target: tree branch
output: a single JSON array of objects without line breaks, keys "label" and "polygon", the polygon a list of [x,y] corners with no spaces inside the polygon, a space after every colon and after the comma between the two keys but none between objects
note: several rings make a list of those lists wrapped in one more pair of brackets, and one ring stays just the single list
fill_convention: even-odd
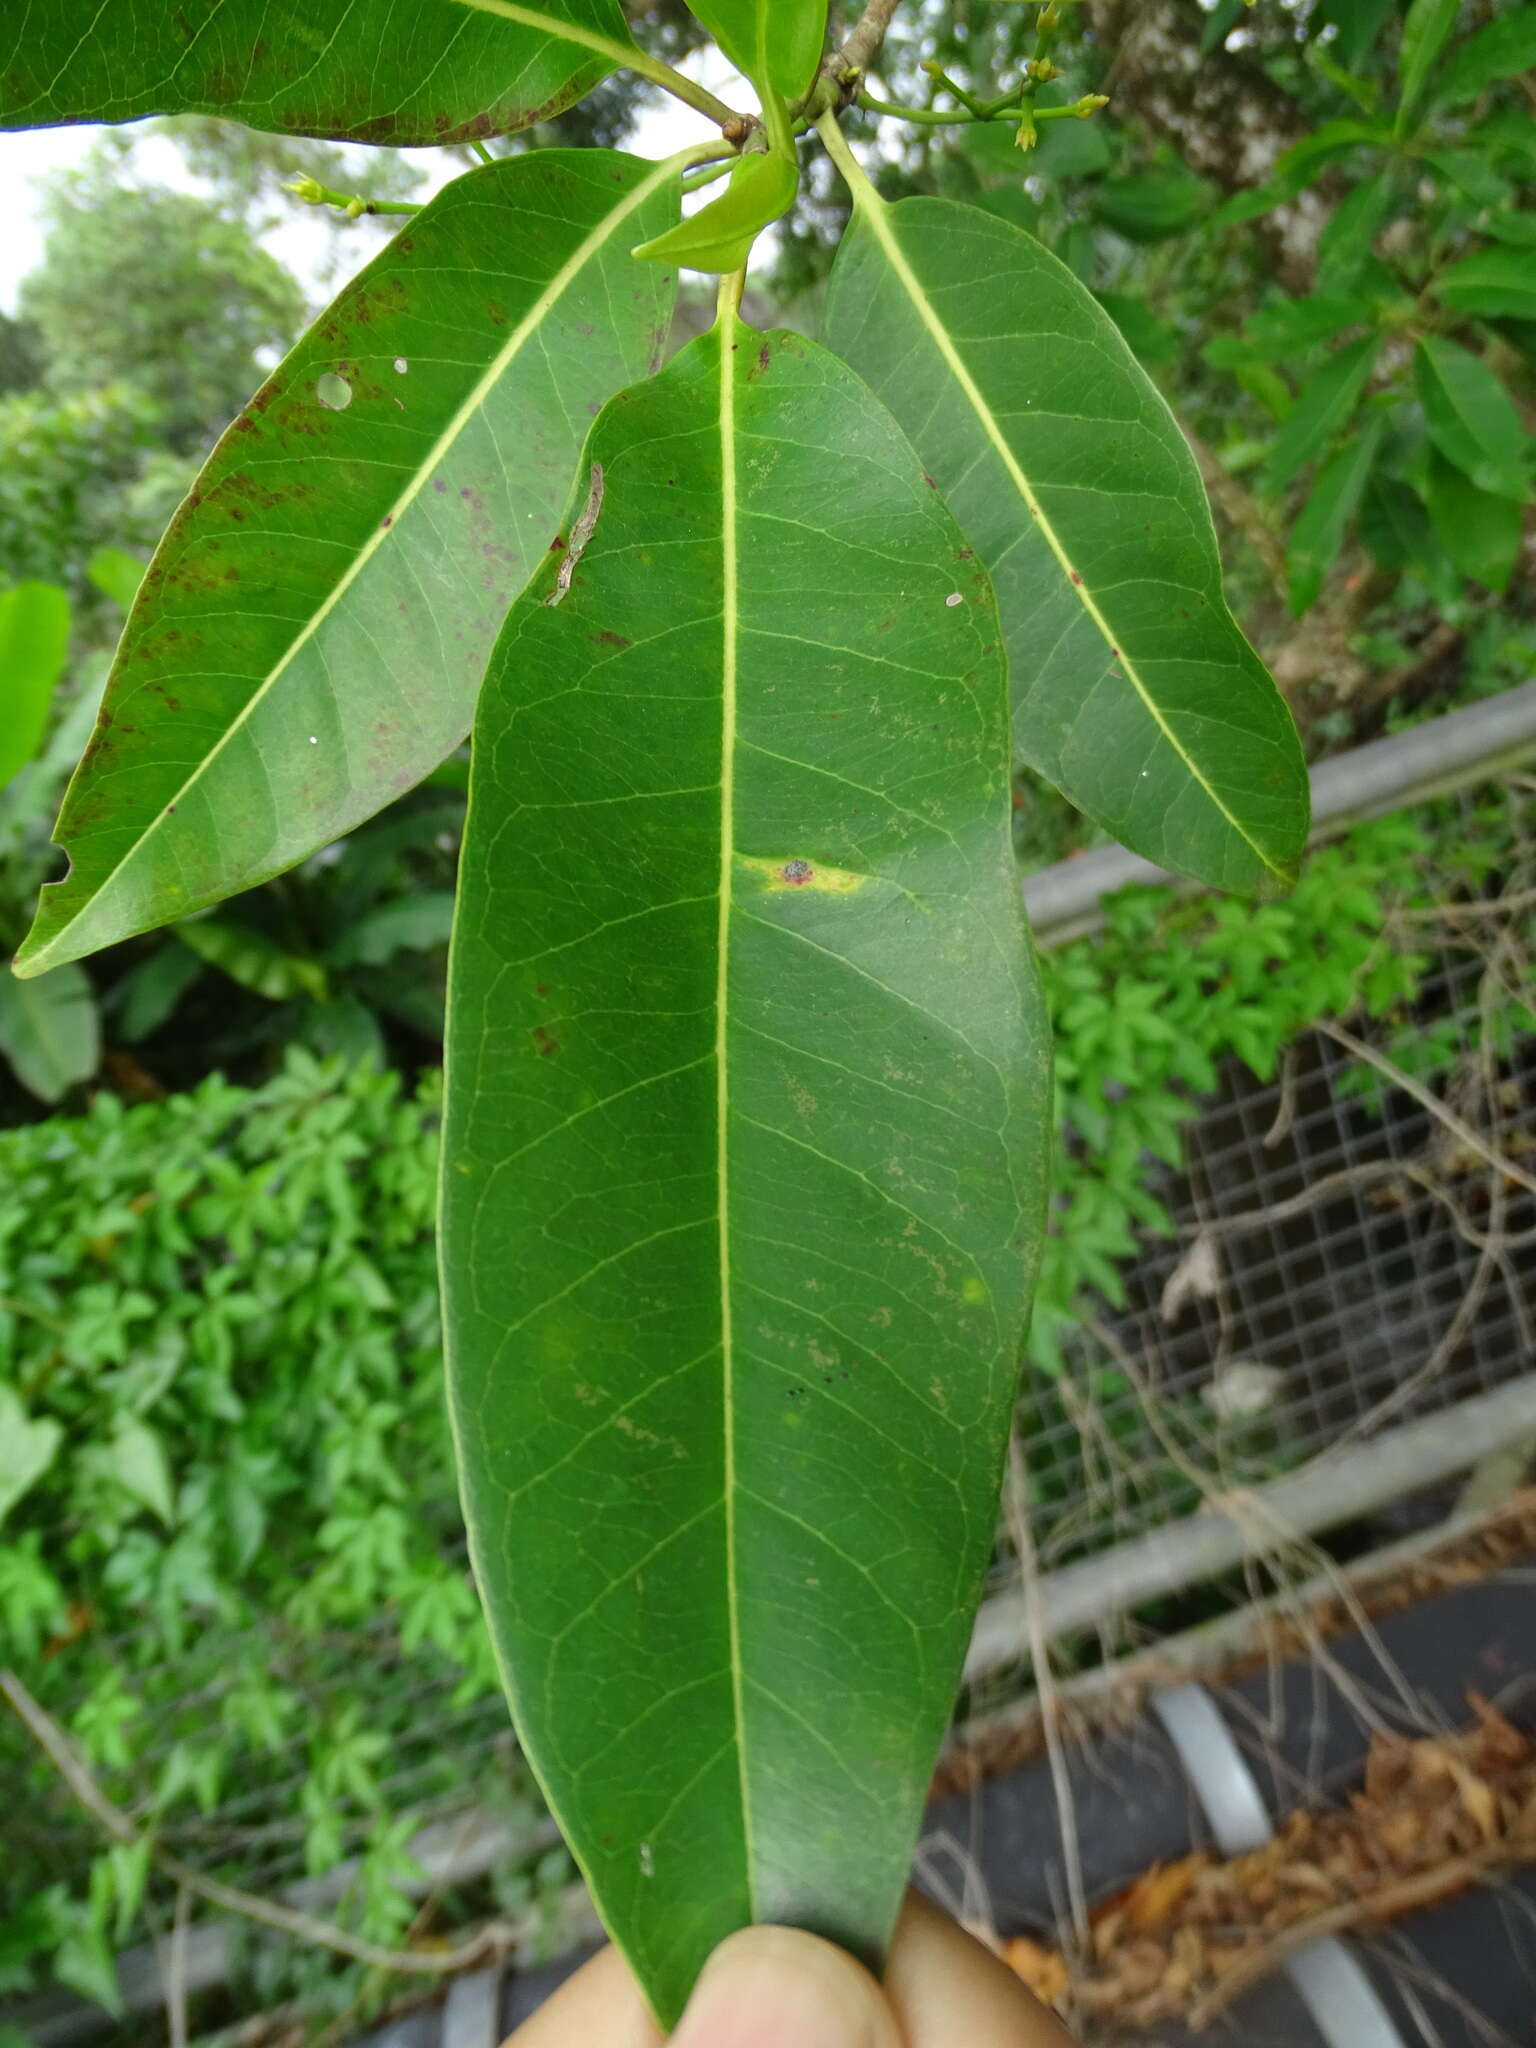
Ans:
[{"label": "tree branch", "polygon": [[839,53],[844,65],[861,71],[867,68],[879,51],[898,5],[898,0],[871,0]]},{"label": "tree branch", "polygon": [[825,58],[802,108],[808,119],[846,105],[859,79],[878,54],[900,0],[868,0],[862,15],[841,46]]},{"label": "tree branch", "polygon": [[1532,1193],[1536,1193],[1536,1178],[1508,1157],[1494,1150],[1486,1140],[1447,1104],[1368,1043],[1362,1041],[1336,1022],[1322,1018],[1312,1027],[1332,1039],[1354,1057],[1372,1066],[1392,1085],[1408,1094],[1459,1141],[1503,1178]]}]

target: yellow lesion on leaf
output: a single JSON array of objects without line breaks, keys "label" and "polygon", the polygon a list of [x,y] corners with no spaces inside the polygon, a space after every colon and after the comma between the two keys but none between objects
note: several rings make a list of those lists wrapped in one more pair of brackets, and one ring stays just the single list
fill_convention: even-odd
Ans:
[{"label": "yellow lesion on leaf", "polygon": [[770,860],[737,855],[737,865],[744,872],[757,878],[763,890],[770,893],[804,890],[836,894],[852,894],[864,888],[872,880],[870,876],[834,867],[799,856],[778,860]]}]

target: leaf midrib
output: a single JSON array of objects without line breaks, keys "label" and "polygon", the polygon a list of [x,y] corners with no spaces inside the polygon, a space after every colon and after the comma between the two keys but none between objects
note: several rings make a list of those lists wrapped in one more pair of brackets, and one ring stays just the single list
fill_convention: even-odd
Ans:
[{"label": "leaf midrib", "polygon": [[722,506],[722,672],[719,895],[717,938],[716,1027],[717,1214],[721,1315],[722,1402],[726,1603],[748,1917],[756,1919],[755,1863],[745,1737],[744,1679],[737,1577],[736,1492],[734,1405],[734,1346],[731,1291],[728,1119],[731,1111],[727,1055],[728,995],[734,864],[734,773],[737,724],[738,603],[738,530],[735,394],[735,351],[726,338],[736,327],[735,315],[723,311],[716,330],[720,365],[719,402]]},{"label": "leaf midrib", "polygon": [[1271,873],[1285,880],[1289,876],[1228,807],[1171,728],[1132,660],[1117,646],[1113,632],[1067,552],[990,408],[901,247],[887,206],[860,167],[830,115],[817,124],[851,191],[860,216],[866,221],[944,361],[973,411],[1081,604],[1168,745],[1219,814]]},{"label": "leaf midrib", "polygon": [[[401,516],[421,494],[432,472],[483,408],[485,400],[582,271],[661,184],[691,163],[700,153],[696,146],[659,162],[579,245],[532,305],[463,400],[381,522],[377,523],[337,582],[225,730],[170,799],[171,808],[184,801],[264,703],[297,658],[344,599],[382,547],[397,538]],[[69,921],[42,947],[32,953],[24,943],[13,966],[22,979],[43,973],[71,930],[111,889],[155,840],[166,813],[163,809],[110,869]]]}]

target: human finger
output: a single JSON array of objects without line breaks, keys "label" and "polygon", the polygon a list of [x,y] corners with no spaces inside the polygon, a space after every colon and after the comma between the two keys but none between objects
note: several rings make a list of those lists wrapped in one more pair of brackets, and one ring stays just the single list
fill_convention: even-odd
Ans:
[{"label": "human finger", "polygon": [[911,1891],[906,1899],[892,1945],[883,1985],[902,2029],[903,2048],[1073,2048],[1072,2038],[1060,2021],[1030,1992],[1004,1962],[921,1895]]},{"label": "human finger", "polygon": [[618,1949],[608,1946],[580,1968],[514,2033],[504,2048],[662,2048],[663,2037],[657,2028],[633,1974]]}]

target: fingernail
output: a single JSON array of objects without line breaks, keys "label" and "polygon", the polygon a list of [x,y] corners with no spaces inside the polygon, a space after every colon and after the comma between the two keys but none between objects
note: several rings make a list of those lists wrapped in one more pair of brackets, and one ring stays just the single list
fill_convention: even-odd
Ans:
[{"label": "fingernail", "polygon": [[826,1942],[788,1929],[759,1927],[731,1937],[717,1949],[704,1969],[672,2041],[672,2048],[874,2048],[871,2000],[876,1994],[856,1963]]}]

